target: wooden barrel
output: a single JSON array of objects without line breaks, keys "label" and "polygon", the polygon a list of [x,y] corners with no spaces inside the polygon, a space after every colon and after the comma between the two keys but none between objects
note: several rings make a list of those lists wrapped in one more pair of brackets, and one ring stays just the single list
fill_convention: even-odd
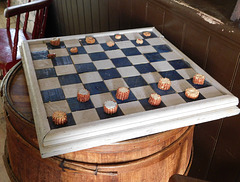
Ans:
[{"label": "wooden barrel", "polygon": [[18,181],[48,181],[55,182],[53,181],[94,182],[111,182],[115,181],[124,182],[167,182],[170,177],[174,174],[184,174],[187,170],[189,166],[191,155],[193,132],[194,126],[186,127],[160,133],[143,137],[112,144],[74,152],[50,158],[42,159],[39,151],[28,92],[23,70],[20,64],[9,76],[6,81],[5,87],[4,106],[6,114],[7,134],[6,147],[6,151],[5,155],[8,159],[7,167],[12,178]]}]

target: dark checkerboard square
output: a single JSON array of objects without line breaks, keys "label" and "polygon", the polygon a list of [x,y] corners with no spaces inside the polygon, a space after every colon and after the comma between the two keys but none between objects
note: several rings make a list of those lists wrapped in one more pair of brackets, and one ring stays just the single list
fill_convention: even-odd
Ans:
[{"label": "dark checkerboard square", "polygon": [[49,59],[47,58],[48,52],[49,51],[37,51],[35,52],[31,52],[32,58],[34,60]]},{"label": "dark checkerboard square", "polygon": [[192,77],[191,79],[186,80],[195,88],[198,89],[208,87],[212,85],[207,81],[205,80],[203,85],[194,84],[193,81]]},{"label": "dark checkerboard square", "polygon": [[53,59],[52,60],[53,65],[56,66],[64,65],[73,64],[73,63],[70,57],[68,56],[64,56],[62,57],[56,57]]},{"label": "dark checkerboard square", "polygon": [[158,53],[147,53],[143,55],[151,62],[163,61],[166,59],[163,57]]},{"label": "dark checkerboard square", "polygon": [[141,54],[138,49],[133,47],[134,48],[129,48],[121,49],[123,53],[127,56],[140,55],[141,55]]},{"label": "dark checkerboard square", "polygon": [[147,85],[147,82],[140,76],[133,76],[135,77],[130,77],[124,78],[125,81],[130,88],[138,87]]},{"label": "dark checkerboard square", "polygon": [[156,106],[153,106],[149,104],[148,99],[147,97],[147,99],[143,99],[139,100],[139,101],[145,110],[151,110],[165,107],[167,106],[162,102],[161,101],[160,105]]},{"label": "dark checkerboard square", "polygon": [[84,84],[84,86],[88,91],[89,89],[90,95],[92,95],[99,94],[109,92],[109,91],[104,82],[93,82],[95,83]]},{"label": "dark checkerboard square", "polygon": [[121,107],[118,107],[117,112],[111,115],[105,113],[103,107],[99,107],[101,108],[96,108],[96,110],[101,120],[102,119],[106,119],[110,118],[124,115],[120,108]]},{"label": "dark checkerboard square", "polygon": [[174,70],[170,70],[172,71],[159,72],[162,77],[165,78],[169,78],[171,81],[183,79],[183,78],[179,73]]},{"label": "dark checkerboard square", "polygon": [[143,32],[139,34],[146,39],[151,38],[156,38],[157,36],[155,33],[151,32],[150,31],[151,35],[151,36],[146,37],[148,36],[144,36]]},{"label": "dark checkerboard square", "polygon": [[92,100],[90,100],[86,102],[80,102],[76,99],[78,98],[76,97],[72,98],[68,98],[67,101],[71,111],[73,112],[78,111],[90,109],[95,107],[94,106],[92,102],[90,101]]},{"label": "dark checkerboard square", "polygon": [[58,89],[53,89],[41,91],[42,98],[44,103],[57,101],[64,100],[65,98],[65,96],[63,90],[60,88],[56,88]]},{"label": "dark checkerboard square", "polygon": [[188,98],[185,96],[185,92],[180,92],[182,93],[177,93],[187,102],[197,101],[200,100],[205,99],[205,98],[200,92],[199,95],[197,99],[192,99]]},{"label": "dark checkerboard square", "polygon": [[68,51],[70,55],[83,54],[87,54],[86,49],[85,51],[84,47],[77,47],[78,51],[79,52],[75,53],[70,52],[70,49],[72,48],[67,48]]},{"label": "dark checkerboard square", "polygon": [[95,53],[90,53],[88,54],[92,60],[93,61],[103,60],[108,59],[108,56],[104,53],[106,52],[99,52]]},{"label": "dark checkerboard square", "polygon": [[190,64],[187,62],[181,59],[177,60],[168,61],[175,69],[175,70],[187,68],[191,68]]},{"label": "dark checkerboard square", "polygon": [[66,123],[63,125],[57,125],[52,121],[52,117],[48,117],[48,119],[49,125],[51,129],[58,129],[64,127],[76,125],[76,124],[72,115],[72,113],[67,113],[67,123]]},{"label": "dark checkerboard square", "polygon": [[176,92],[171,86],[169,90],[162,90],[158,88],[158,83],[153,83],[151,84],[150,85],[155,92],[161,96],[166,95],[172,94],[176,93]]},{"label": "dark checkerboard square", "polygon": [[101,45],[104,50],[104,51],[115,50],[119,49],[119,48],[115,43],[114,46],[110,47],[105,43],[104,43],[102,44]]},{"label": "dark checkerboard square", "polygon": [[131,41],[136,47],[141,46],[145,46],[150,45],[147,41],[143,39],[143,43],[141,44],[139,44],[135,41],[137,40],[131,40]]},{"label": "dark checkerboard square", "polygon": [[35,70],[36,72],[37,79],[42,79],[47,78],[54,77],[58,76],[56,74],[56,72],[54,68],[48,68],[44,69],[41,69]]},{"label": "dark checkerboard square", "polygon": [[128,99],[124,100],[123,101],[116,98],[116,90],[111,92],[113,97],[114,97],[115,101],[119,104],[124,103],[135,101],[137,100],[137,99],[134,94],[133,94],[131,90],[130,91]]},{"label": "dark checkerboard square", "polygon": [[92,63],[84,63],[82,64],[75,64],[75,67],[77,71],[77,73],[81,73],[88,72],[97,71],[97,70],[94,64]]},{"label": "dark checkerboard square", "polygon": [[121,57],[123,58],[119,58],[111,59],[111,60],[116,67],[121,67],[132,66],[132,64],[127,57]]},{"label": "dark checkerboard square", "polygon": [[143,64],[135,65],[135,67],[141,74],[153,72],[156,72],[155,68],[150,64],[148,62],[147,64]]},{"label": "dark checkerboard square", "polygon": [[125,41],[129,40],[125,35],[121,34],[121,39],[116,39],[114,34],[114,36],[110,36],[111,38],[114,42]]},{"label": "dark checkerboard square", "polygon": [[115,78],[120,78],[121,76],[117,70],[118,69],[113,68],[112,69],[98,70],[99,73],[104,80],[107,80]]},{"label": "dark checkerboard square", "polygon": [[85,38],[83,39],[79,39],[79,42],[83,45],[93,45],[98,44],[98,42],[96,38],[94,37],[95,39],[95,43],[91,44],[89,44],[87,43]]},{"label": "dark checkerboard square", "polygon": [[54,46],[49,43],[46,43],[46,44],[48,48],[49,49],[53,49],[66,48],[65,44],[63,43],[65,42],[60,42],[60,45],[58,46]]},{"label": "dark checkerboard square", "polygon": [[62,86],[65,85],[74,84],[81,83],[81,82],[80,78],[78,74],[71,74],[69,75],[63,75],[58,77],[59,81]]},{"label": "dark checkerboard square", "polygon": [[167,52],[171,52],[172,50],[169,46],[164,44],[165,45],[157,45],[153,46],[156,50],[156,51],[160,53]]}]

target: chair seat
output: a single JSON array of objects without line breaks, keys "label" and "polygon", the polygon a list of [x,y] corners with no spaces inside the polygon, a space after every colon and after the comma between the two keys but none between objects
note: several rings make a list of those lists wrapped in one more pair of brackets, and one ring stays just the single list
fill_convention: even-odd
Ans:
[{"label": "chair seat", "polygon": [[[9,45],[9,42],[7,33],[7,29],[0,29],[0,51],[1,49],[0,58],[0,63],[5,64],[12,62],[12,53],[11,49]],[[22,30],[21,28],[19,31],[19,37],[18,46],[20,46],[23,40],[27,40],[26,39]],[[12,40],[12,44],[14,41],[15,29],[10,29],[11,36]],[[17,55],[17,61],[21,60],[21,57],[19,49],[18,48]],[[31,35],[32,34],[28,33],[29,39],[31,39]]]}]

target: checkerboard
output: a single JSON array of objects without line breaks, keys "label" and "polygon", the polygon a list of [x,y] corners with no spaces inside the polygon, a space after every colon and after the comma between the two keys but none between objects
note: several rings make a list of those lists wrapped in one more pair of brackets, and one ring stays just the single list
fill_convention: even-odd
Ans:
[{"label": "checkerboard", "polygon": [[[229,92],[163,37],[156,29],[152,28],[146,28],[91,34],[96,40],[94,44],[88,44],[85,40],[86,35],[79,35],[60,37],[60,46],[53,46],[49,43],[51,39],[30,40],[23,43],[22,48],[23,65],[27,81],[40,150],[43,157],[47,157],[115,142],[147,135],[176,128],[212,120],[222,117],[233,115],[233,110],[229,107],[233,105],[235,114],[240,111],[236,107],[238,99]],[[108,100],[115,100],[119,106],[116,114],[110,115],[103,112],[103,103]],[[63,125],[55,125],[52,120],[52,114],[56,111],[63,111],[67,113],[67,123]],[[122,86],[130,88],[130,94],[128,99],[123,101],[116,99],[116,90]],[[88,102],[82,103],[77,100],[77,93],[82,87],[90,91],[90,98]],[[157,87],[158,82],[161,77],[168,77],[171,81],[171,88],[165,92]],[[185,96],[184,90],[191,87],[198,89],[200,93],[199,97],[195,100],[190,99]],[[162,101],[159,106],[151,106],[148,102],[151,93],[157,93],[161,95]],[[204,85],[193,85],[192,78],[197,73],[205,75],[206,79]],[[111,40],[116,43],[113,47],[108,47],[106,43]],[[144,30],[151,32],[151,36],[146,38],[143,34]],[[71,47],[77,47],[78,53],[70,53]],[[46,55],[56,53],[56,58],[50,59]],[[137,44],[135,39],[142,39],[144,44]],[[121,34],[121,40],[115,39],[115,34]]]},{"label": "checkerboard", "polygon": [[[152,31],[150,37],[146,37],[141,33],[131,33],[121,34],[121,39],[115,39],[114,35],[108,36],[96,37],[96,42],[93,44],[87,44],[85,39],[61,41],[60,46],[53,46],[49,43],[43,44],[36,46],[30,46],[32,58],[41,93],[42,99],[47,113],[49,124],[51,129],[55,129],[103,119],[156,109],[204,99],[217,96],[222,95],[219,91],[206,80],[204,85],[196,85],[192,83],[192,78],[196,71],[175,51]],[[68,122],[63,126],[55,125],[52,121],[52,113],[59,110],[63,111],[67,113]],[[103,103],[108,100],[116,100],[119,106],[117,113],[110,115],[104,113],[103,108]],[[128,99],[123,101],[116,99],[116,90],[123,86],[130,88],[130,94]],[[87,103],[82,103],[77,100],[77,91],[82,88],[85,88],[90,91],[90,99]],[[189,99],[184,95],[185,88],[194,87],[200,91],[200,96],[195,100]],[[161,77],[166,77],[170,79],[172,84],[170,89],[166,91],[160,90],[157,86],[158,82]],[[162,101],[159,106],[152,106],[148,103],[148,99],[151,93],[157,93],[161,95]],[[111,40],[115,42],[114,47],[108,47],[106,42]],[[70,50],[73,46],[78,48],[78,53],[71,53]],[[46,58],[49,53],[55,53],[56,57],[52,59]],[[143,44],[137,44],[135,40],[139,38],[143,40]]]}]

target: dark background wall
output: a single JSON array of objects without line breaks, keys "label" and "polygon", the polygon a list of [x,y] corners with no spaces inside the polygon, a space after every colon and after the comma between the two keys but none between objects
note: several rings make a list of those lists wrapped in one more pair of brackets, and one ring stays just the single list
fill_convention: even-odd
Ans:
[{"label": "dark background wall", "polygon": [[[198,15],[199,11],[179,4],[173,1],[165,0],[55,0],[53,5],[50,10],[47,36],[53,36],[68,35],[106,31],[113,30],[154,26],[170,41],[218,81],[240,99],[240,33],[239,29],[235,28],[231,22],[228,22],[229,8],[228,13],[218,17],[224,24],[211,24]],[[194,143],[194,157],[189,176],[196,177],[202,179],[219,182],[233,182],[240,181],[240,115],[195,126]],[[204,9],[211,12],[215,4]],[[222,6],[217,9],[224,9],[227,4],[222,3]],[[222,15],[219,11],[214,15]],[[227,7],[234,7],[232,4]],[[228,0],[224,2],[230,3]]]}]

